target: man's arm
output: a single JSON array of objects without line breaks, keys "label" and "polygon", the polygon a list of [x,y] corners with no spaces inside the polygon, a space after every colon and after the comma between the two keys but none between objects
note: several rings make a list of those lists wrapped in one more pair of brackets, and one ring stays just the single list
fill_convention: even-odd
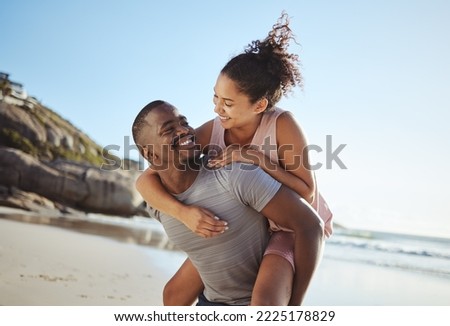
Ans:
[{"label": "man's arm", "polygon": [[303,300],[311,279],[320,260],[323,244],[324,237],[323,224],[318,215],[304,199],[300,199],[298,195],[286,186],[281,186],[277,193],[264,207],[261,212],[264,216],[282,226],[293,230],[295,235],[295,245],[294,249],[296,274],[295,281],[293,287],[290,305],[300,305]]}]

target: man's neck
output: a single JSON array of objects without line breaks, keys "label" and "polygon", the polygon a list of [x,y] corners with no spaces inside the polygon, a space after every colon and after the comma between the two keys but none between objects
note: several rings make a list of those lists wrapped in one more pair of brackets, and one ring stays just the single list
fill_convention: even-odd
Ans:
[{"label": "man's neck", "polygon": [[177,194],[181,193],[185,191],[192,185],[196,178],[201,168],[201,163],[191,161],[185,164],[181,164],[178,166],[173,166],[170,168],[163,171],[159,171],[159,175],[163,184],[168,191],[173,194]]}]

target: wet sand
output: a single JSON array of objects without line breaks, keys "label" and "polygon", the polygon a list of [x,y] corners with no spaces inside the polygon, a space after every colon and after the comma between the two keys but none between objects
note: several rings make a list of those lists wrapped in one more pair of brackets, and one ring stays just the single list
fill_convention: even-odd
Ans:
[{"label": "wet sand", "polygon": [[[0,219],[0,305],[49,305],[53,306],[80,305],[162,305],[162,290],[164,285],[185,258],[184,254],[176,251],[157,248],[166,246],[167,240],[157,231],[146,230],[147,237],[142,237],[155,246],[144,246],[137,243],[133,237],[136,231],[126,227],[114,225],[104,226],[92,225],[89,234],[43,224],[26,223],[7,219]],[[89,222],[70,222],[80,226],[85,231]],[[113,233],[113,237],[93,235],[104,231],[109,234]]]}]

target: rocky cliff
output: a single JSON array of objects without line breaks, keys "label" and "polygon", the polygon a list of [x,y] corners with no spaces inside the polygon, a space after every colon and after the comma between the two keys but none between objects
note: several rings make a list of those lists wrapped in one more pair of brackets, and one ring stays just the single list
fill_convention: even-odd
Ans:
[{"label": "rocky cliff", "polygon": [[[139,171],[127,168],[133,165],[128,162],[126,171],[120,168],[123,162],[102,152],[102,148],[69,122],[54,112],[35,101],[32,103],[8,101],[9,96],[0,96],[0,206],[16,207],[39,212],[46,210],[65,212],[92,212],[122,216],[145,215],[142,199],[133,186]],[[111,159],[116,160],[115,168],[111,168]],[[106,165],[110,170],[103,169]]]}]

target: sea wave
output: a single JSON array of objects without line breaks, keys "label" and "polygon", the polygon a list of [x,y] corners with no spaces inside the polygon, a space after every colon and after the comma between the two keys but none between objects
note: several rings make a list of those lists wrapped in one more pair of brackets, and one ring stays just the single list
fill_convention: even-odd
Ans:
[{"label": "sea wave", "polygon": [[350,247],[392,253],[402,254],[416,256],[433,257],[446,259],[450,259],[450,249],[446,248],[434,247],[430,243],[430,247],[420,247],[416,245],[410,244],[411,245],[395,243],[379,240],[362,240],[357,238],[345,237],[337,237],[336,237],[327,241],[331,244],[340,246],[345,247]]},{"label": "sea wave", "polygon": [[359,262],[374,265],[426,273],[450,278],[450,240],[448,239],[380,232],[364,231],[356,230],[337,231],[327,242],[327,246],[325,252],[325,257],[335,259]]}]

